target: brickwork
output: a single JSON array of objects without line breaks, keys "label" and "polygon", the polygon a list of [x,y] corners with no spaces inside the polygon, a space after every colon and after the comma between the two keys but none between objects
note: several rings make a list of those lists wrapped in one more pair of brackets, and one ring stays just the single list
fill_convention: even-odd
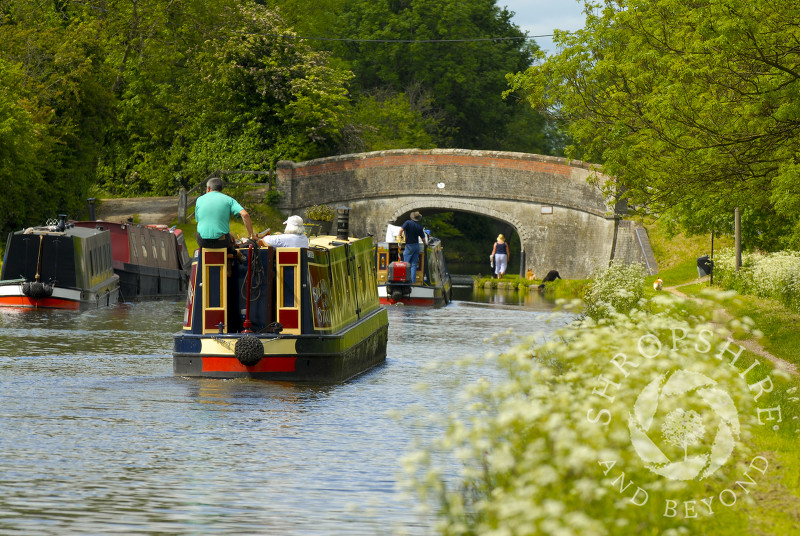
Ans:
[{"label": "brickwork", "polygon": [[[553,157],[520,153],[450,149],[421,150],[407,149],[339,156],[298,163],[281,161],[277,170],[278,188],[283,195],[281,209],[286,213],[303,214],[305,209],[315,204],[346,205],[351,209],[351,230],[355,235],[382,237],[387,223],[398,223],[398,219],[413,210],[452,210],[484,215],[507,222],[519,232],[527,266],[540,276],[554,268],[567,278],[583,278],[596,267],[605,265],[612,257],[615,230],[613,208],[602,195],[601,186],[607,179],[589,164]],[[622,253],[620,239],[615,242],[621,256],[628,256],[632,247],[627,242],[636,238],[625,236]]]}]

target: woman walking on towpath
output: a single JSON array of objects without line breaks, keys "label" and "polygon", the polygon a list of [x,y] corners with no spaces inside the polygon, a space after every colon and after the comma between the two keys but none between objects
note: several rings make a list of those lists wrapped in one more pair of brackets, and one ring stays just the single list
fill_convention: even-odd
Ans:
[{"label": "woman walking on towpath", "polygon": [[492,252],[490,256],[494,263],[495,269],[495,273],[498,279],[502,278],[505,274],[510,257],[510,248],[506,242],[503,234],[499,234],[497,240],[494,244]]}]

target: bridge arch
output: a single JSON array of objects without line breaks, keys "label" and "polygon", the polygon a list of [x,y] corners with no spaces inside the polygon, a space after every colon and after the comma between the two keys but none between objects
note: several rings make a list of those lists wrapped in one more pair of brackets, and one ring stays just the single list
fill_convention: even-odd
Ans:
[{"label": "bridge arch", "polygon": [[516,218],[500,212],[491,207],[483,207],[478,204],[443,198],[437,198],[435,203],[429,202],[421,206],[418,201],[409,201],[403,205],[398,207],[396,211],[390,216],[389,222],[396,222],[404,215],[416,210],[424,213],[426,210],[449,211],[454,211],[463,212],[485,216],[507,223],[513,227],[519,235],[522,243],[525,243],[530,237],[529,228],[525,226]]},{"label": "bridge arch", "polygon": [[413,210],[458,211],[483,215],[510,224],[518,232],[525,261],[520,272],[530,269],[540,277],[553,268],[566,278],[584,278],[595,268],[606,265],[613,258],[648,264],[652,274],[656,270],[643,228],[634,222],[622,221],[603,194],[602,186],[609,180],[587,163],[554,157],[521,153],[451,149],[404,149],[345,155],[302,162],[280,161],[277,170],[277,188],[282,193],[280,208],[285,213],[303,214],[305,209],[316,204],[350,206],[351,230],[356,235],[372,235],[377,240],[383,239],[386,225]]}]

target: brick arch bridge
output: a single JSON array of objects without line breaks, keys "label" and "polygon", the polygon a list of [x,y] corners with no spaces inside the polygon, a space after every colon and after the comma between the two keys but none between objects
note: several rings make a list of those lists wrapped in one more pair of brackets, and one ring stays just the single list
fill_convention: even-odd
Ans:
[{"label": "brick arch bridge", "polygon": [[387,223],[394,223],[411,211],[459,211],[487,216],[512,226],[521,237],[521,272],[531,269],[539,278],[554,268],[565,278],[584,278],[596,267],[605,266],[613,258],[645,264],[651,274],[657,271],[645,230],[637,223],[621,219],[602,194],[600,186],[608,178],[592,170],[591,164],[556,157],[509,152],[438,149],[428,150],[405,149],[336,156],[303,162],[280,161],[277,167],[277,188],[282,194],[280,208],[285,213],[303,214],[306,208],[316,204],[350,206],[350,230],[357,236],[371,235],[382,241]]}]

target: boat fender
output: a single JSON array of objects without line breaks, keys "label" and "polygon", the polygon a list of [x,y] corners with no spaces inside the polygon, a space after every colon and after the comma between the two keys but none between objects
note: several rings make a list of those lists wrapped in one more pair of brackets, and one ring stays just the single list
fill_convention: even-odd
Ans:
[{"label": "boat fender", "polygon": [[24,295],[34,300],[38,300],[52,296],[53,287],[48,284],[35,281],[37,282],[25,282],[22,286],[22,290]]},{"label": "boat fender", "polygon": [[264,349],[262,343],[257,337],[250,335],[246,335],[235,342],[234,355],[243,365],[248,366],[256,365],[264,357]]}]

